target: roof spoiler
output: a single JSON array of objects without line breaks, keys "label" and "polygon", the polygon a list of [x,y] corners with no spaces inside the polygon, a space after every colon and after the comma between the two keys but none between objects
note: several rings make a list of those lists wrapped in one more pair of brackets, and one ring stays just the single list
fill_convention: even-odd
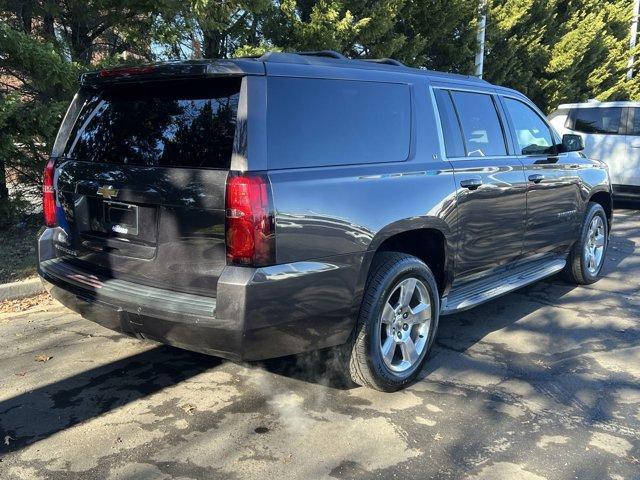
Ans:
[{"label": "roof spoiler", "polygon": [[210,60],[178,62],[167,62],[147,65],[116,68],[84,73],[80,75],[80,83],[84,86],[94,86],[104,84],[172,80],[183,78],[201,78],[227,76],[260,75],[265,75],[265,70],[262,62],[250,59],[235,59],[233,60]]}]

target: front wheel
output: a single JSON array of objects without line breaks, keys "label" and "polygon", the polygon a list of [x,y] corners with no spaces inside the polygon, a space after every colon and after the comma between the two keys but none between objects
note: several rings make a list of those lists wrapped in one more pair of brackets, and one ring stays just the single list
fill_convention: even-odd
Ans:
[{"label": "front wheel", "polygon": [[398,390],[413,382],[422,370],[434,341],[439,319],[439,295],[434,277],[428,266],[416,257],[396,252],[383,252],[376,255],[367,284],[355,332],[349,344],[345,346],[351,379],[357,384],[388,392]]},{"label": "front wheel", "polygon": [[589,202],[581,231],[580,237],[574,245],[568,258],[564,273],[565,280],[580,285],[592,284],[600,278],[605,259],[609,236],[606,213],[601,205],[593,202]]}]

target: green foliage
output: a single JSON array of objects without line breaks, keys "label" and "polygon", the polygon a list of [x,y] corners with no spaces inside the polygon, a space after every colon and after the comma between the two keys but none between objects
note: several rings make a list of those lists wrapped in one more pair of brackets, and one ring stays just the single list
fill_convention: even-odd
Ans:
[{"label": "green foliage", "polygon": [[487,43],[486,78],[493,82],[513,87],[530,96],[540,107],[549,111],[561,103],[587,100],[593,98],[608,100],[638,98],[640,82],[635,78],[631,81],[626,80],[627,62],[629,58],[629,30],[631,18],[631,0],[495,0],[490,10]]},{"label": "green foliage", "polygon": [[37,183],[46,157],[53,143],[58,126],[76,87],[76,81],[80,68],[78,64],[66,60],[56,53],[53,43],[35,42],[28,34],[12,29],[7,24],[0,24],[0,51],[4,52],[0,59],[0,72],[5,80],[0,98],[0,158],[13,174],[17,180],[33,184]]}]

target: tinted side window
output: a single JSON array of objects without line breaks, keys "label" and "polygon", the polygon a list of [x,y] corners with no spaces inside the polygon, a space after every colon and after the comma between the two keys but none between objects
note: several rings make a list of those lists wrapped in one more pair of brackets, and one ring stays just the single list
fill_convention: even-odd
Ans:
[{"label": "tinted side window", "polygon": [[437,89],[434,91],[444,138],[445,148],[447,157],[453,158],[456,157],[462,157],[466,156],[462,134],[455,110],[449,92],[445,90]]},{"label": "tinted side window", "polygon": [[269,167],[273,169],[385,162],[397,162],[406,160],[409,154],[411,131],[411,102],[409,85],[398,84],[318,79],[284,78],[273,77],[268,79],[268,106],[267,110]]},{"label": "tinted side window", "polygon": [[507,154],[504,137],[499,118],[492,99],[491,95],[457,91],[451,92],[462,127],[467,150],[467,156],[498,156]]},{"label": "tinted side window", "polygon": [[605,108],[577,108],[572,111],[573,130],[584,133],[603,134],[618,134],[620,129],[622,109],[621,107],[609,107]]},{"label": "tinted side window", "polygon": [[516,134],[520,152],[524,155],[547,153],[553,145],[551,133],[548,127],[535,111],[522,102],[511,98],[504,98],[505,104],[514,126]]}]

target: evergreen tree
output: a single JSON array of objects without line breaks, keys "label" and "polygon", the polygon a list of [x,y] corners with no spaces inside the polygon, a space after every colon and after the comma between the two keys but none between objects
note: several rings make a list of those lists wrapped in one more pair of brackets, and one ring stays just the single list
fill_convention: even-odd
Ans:
[{"label": "evergreen tree", "polygon": [[69,0],[62,2],[51,0],[0,0],[0,171],[0,197],[6,193],[4,173],[5,169],[24,186],[35,186],[39,184],[43,166],[50,151],[63,115],[77,87],[78,73],[103,64],[123,63],[125,51],[141,58],[151,59],[150,43],[144,38],[152,23],[152,6],[159,3],[142,0],[95,0],[87,1]]},{"label": "evergreen tree", "polygon": [[545,86],[546,80],[546,70],[551,57],[551,49],[556,40],[559,26],[557,13],[559,0],[495,0],[490,5],[488,20],[486,43],[485,73],[484,78],[490,82],[515,88],[528,96],[540,107],[545,107],[547,103]]},{"label": "evergreen tree", "polygon": [[561,103],[583,101],[593,98],[608,100],[636,98],[640,92],[638,78],[626,81],[627,62],[629,57],[629,30],[631,18],[631,0],[494,0],[491,4],[487,34],[486,79],[495,83],[512,87],[525,93],[544,110],[551,111]]}]

